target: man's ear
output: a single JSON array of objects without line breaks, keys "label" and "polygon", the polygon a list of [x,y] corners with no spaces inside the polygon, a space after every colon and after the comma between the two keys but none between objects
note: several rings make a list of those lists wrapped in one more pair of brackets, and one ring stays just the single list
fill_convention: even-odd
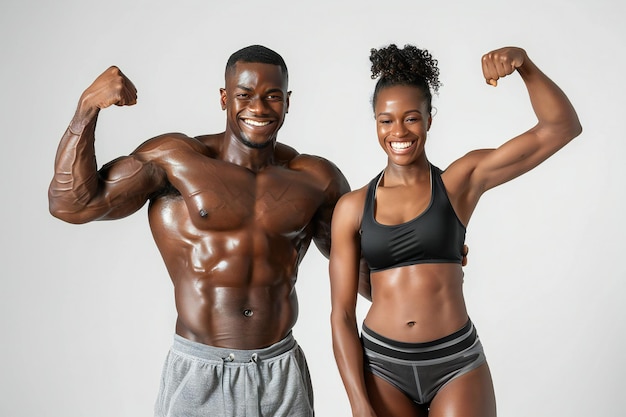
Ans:
[{"label": "man's ear", "polygon": [[290,104],[290,97],[292,92],[290,91],[288,91],[287,94],[286,102],[286,106],[285,113],[288,113]]},{"label": "man's ear", "polygon": [[225,88],[220,88],[220,103],[222,110],[225,110],[226,108],[227,95],[226,90]]},{"label": "man's ear", "polygon": [[429,115],[428,120],[427,132],[429,130],[432,124],[432,115]]}]

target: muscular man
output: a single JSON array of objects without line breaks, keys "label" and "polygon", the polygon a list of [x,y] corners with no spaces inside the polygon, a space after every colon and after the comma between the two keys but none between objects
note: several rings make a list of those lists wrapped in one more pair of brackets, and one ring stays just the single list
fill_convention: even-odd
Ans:
[{"label": "muscular man", "polygon": [[121,218],[136,212],[148,201],[148,216],[153,235],[173,283],[178,315],[173,345],[164,367],[161,387],[155,410],[155,416],[237,415],[256,416],[313,416],[313,398],[309,374],[303,354],[291,333],[299,312],[295,287],[298,267],[312,239],[323,254],[329,256],[331,215],[338,198],[349,190],[348,182],[334,164],[322,158],[299,153],[276,140],[289,106],[288,71],[280,54],[261,46],[250,46],[234,53],[228,60],[220,102],[226,113],[226,129],[221,133],[192,138],[180,133],[165,134],[146,141],[130,154],[97,168],[94,146],[96,120],[100,110],[112,105],[133,105],[136,101],[136,89],[117,67],[110,67],[83,92],[75,114],[61,140],[55,162],[55,173],[49,189],[50,212],[57,218],[72,223]]}]

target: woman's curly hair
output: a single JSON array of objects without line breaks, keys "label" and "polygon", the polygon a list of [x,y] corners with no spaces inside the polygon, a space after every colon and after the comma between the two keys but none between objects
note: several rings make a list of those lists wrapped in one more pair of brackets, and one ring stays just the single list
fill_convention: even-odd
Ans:
[{"label": "woman's curly hair", "polygon": [[387,87],[398,85],[405,85],[414,86],[422,90],[427,101],[429,110],[431,110],[432,92],[437,93],[440,87],[438,63],[427,50],[418,48],[412,45],[405,45],[403,49],[399,49],[395,44],[391,44],[386,47],[379,49],[371,49],[370,58],[371,63],[372,79],[380,77],[376,85],[372,101],[373,107],[380,90]]}]

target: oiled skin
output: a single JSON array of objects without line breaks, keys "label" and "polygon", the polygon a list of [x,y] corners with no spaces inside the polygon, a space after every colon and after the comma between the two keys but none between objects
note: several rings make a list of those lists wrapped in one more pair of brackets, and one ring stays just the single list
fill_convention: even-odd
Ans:
[{"label": "oiled skin", "polygon": [[71,223],[116,219],[131,215],[149,201],[148,213],[151,230],[173,283],[178,316],[176,333],[190,340],[214,346],[238,349],[252,349],[268,346],[284,338],[295,324],[298,314],[298,305],[295,287],[299,265],[312,239],[327,258],[330,250],[330,222],[336,201],[350,189],[344,176],[331,162],[319,157],[299,154],[292,148],[276,142],[276,137],[290,105],[286,74],[276,65],[238,62],[234,71],[226,73],[226,85],[219,96],[227,119],[225,132],[193,138],[178,133],[166,134],[147,140],[131,154],[97,168],[94,147],[96,121],[100,110],[112,105],[133,105],[136,101],[136,88],[117,67],[110,67],[83,93],[75,115],[59,146],[55,163],[55,174],[49,188],[50,211],[54,216]]}]

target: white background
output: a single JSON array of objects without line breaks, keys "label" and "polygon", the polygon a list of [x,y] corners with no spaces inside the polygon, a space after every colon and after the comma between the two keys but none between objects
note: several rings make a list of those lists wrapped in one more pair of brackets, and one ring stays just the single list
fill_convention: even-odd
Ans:
[{"label": "white background", "polygon": [[[82,91],[107,67],[115,63],[135,82],[140,94],[138,106],[108,109],[100,115],[96,144],[99,164],[132,151],[141,142],[160,133],[179,131],[192,135],[222,131],[226,123],[217,98],[227,57],[241,47],[260,42],[282,54],[290,70],[291,108],[279,139],[302,152],[326,156],[340,167],[354,188],[362,186],[384,166],[385,158],[377,143],[369,100],[375,83],[369,77],[369,50],[392,42],[428,48],[439,61],[443,86],[434,103],[438,110],[429,137],[429,159],[442,168],[471,149],[496,146],[535,124],[523,85],[517,75],[504,80],[494,90],[482,80],[480,57],[489,50],[510,44],[524,47],[535,62],[564,89],[578,111],[585,131],[579,138],[534,171],[484,195],[466,234],[471,254],[464,281],[468,307],[483,342],[493,374],[500,416],[623,416],[626,318],[623,308],[626,274],[624,240],[624,99],[626,95],[623,6],[614,0],[440,1],[314,1],[310,5],[289,1],[69,1],[4,0],[0,6],[0,80],[1,174],[0,415],[10,417],[142,417],[151,415],[163,362],[171,341],[175,317],[172,287],[149,230],[145,209],[123,220],[75,226],[61,222],[47,213],[47,194],[57,144],[70,119]],[[318,416],[349,416],[348,402],[333,359],[330,336],[327,262],[313,246],[302,264],[298,285],[301,309],[295,334],[307,355],[312,372]],[[368,305],[359,303],[361,316]]]}]

